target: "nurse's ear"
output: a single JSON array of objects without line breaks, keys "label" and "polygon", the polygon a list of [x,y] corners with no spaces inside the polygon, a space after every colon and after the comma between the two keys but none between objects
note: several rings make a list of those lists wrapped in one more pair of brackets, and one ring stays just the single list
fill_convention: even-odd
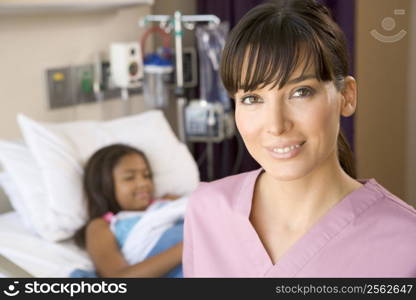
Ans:
[{"label": "nurse's ear", "polygon": [[347,117],[351,116],[355,111],[356,110],[357,102],[357,89],[356,80],[351,76],[347,76],[346,78],[345,76],[343,87],[341,93],[341,110],[340,112],[342,116]]}]

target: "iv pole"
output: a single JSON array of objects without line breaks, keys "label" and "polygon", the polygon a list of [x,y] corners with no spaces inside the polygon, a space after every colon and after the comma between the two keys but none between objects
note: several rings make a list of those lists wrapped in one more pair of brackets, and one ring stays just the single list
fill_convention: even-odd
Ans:
[{"label": "iv pole", "polygon": [[177,121],[179,137],[182,142],[186,143],[185,127],[183,122],[184,118],[184,108],[186,104],[186,99],[184,95],[183,65],[182,40],[183,33],[182,26],[182,21],[187,26],[193,28],[194,24],[198,22],[209,22],[217,25],[220,24],[220,19],[214,15],[182,15],[180,11],[176,11],[173,17],[168,15],[149,15],[139,21],[139,26],[144,27],[147,23],[154,22],[159,22],[161,28],[169,26],[173,23],[175,38],[175,49],[176,71],[176,85],[175,94],[177,97]]},{"label": "iv pole", "polygon": [[[168,29],[170,32],[170,27],[173,23],[175,38],[175,49],[176,71],[176,85],[175,94],[177,98],[177,121],[179,140],[186,144],[186,136],[184,122],[184,109],[187,102],[184,93],[183,64],[182,35],[183,37],[182,23],[184,23],[185,28],[193,29],[196,22],[207,22],[218,25],[220,24],[220,19],[214,15],[182,15],[180,11],[176,11],[173,18],[168,15],[149,15],[139,21],[139,26],[144,26],[150,22],[159,22],[159,26]],[[208,164],[207,169],[208,177],[211,181],[214,175],[213,162],[213,144],[212,141],[207,142],[207,156]],[[212,130],[211,125],[209,124],[209,130]]]}]

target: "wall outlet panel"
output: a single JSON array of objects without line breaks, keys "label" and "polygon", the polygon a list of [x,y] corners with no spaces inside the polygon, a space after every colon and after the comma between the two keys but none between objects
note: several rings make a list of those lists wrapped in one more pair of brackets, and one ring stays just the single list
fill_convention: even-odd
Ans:
[{"label": "wall outlet panel", "polygon": [[71,82],[72,88],[75,95],[75,99],[77,103],[89,103],[97,101],[93,91],[94,75],[94,67],[91,63],[91,65],[87,65],[75,66],[71,68],[72,79]]},{"label": "wall outlet panel", "polygon": [[[84,103],[93,103],[98,101],[93,89],[94,77],[94,64],[86,64],[82,65],[50,69],[46,71],[49,108],[51,109],[55,109],[67,107]],[[100,80],[100,89],[102,93],[102,100],[121,99],[121,89],[111,85],[110,63],[106,62],[102,62],[102,72],[103,76]],[[142,87],[138,87],[136,88],[129,88],[128,91],[129,95],[133,95],[142,94]]]},{"label": "wall outlet panel", "polygon": [[71,77],[71,71],[69,67],[65,67],[63,68],[57,68],[51,69],[46,71],[47,80],[47,84],[49,103],[49,107],[52,109],[65,107],[70,106],[74,104],[74,98],[72,94]]}]

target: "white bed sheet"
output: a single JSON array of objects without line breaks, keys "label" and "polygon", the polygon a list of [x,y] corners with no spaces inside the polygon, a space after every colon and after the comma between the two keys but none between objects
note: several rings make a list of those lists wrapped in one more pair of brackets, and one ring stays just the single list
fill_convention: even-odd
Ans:
[{"label": "white bed sheet", "polygon": [[71,239],[59,243],[47,241],[32,233],[24,227],[22,221],[17,213],[13,211],[8,213],[0,214],[0,254],[26,271],[35,277],[68,277],[69,273],[76,268],[87,269],[92,269],[93,265],[86,252],[78,248]]}]

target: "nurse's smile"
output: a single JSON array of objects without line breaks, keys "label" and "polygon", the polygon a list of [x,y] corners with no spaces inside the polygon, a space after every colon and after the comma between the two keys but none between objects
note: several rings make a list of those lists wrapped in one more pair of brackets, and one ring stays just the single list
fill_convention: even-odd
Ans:
[{"label": "nurse's smile", "polygon": [[303,147],[306,142],[307,141],[301,141],[303,142],[295,143],[286,143],[286,146],[269,146],[265,147],[270,153],[273,158],[280,159],[290,159],[295,157],[301,152]]}]

